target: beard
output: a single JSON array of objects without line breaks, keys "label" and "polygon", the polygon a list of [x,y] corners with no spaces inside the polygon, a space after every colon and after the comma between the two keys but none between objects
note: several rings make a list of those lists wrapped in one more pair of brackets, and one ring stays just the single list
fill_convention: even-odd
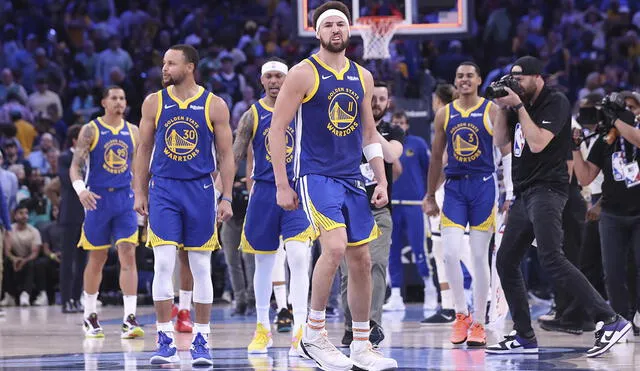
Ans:
[{"label": "beard", "polygon": [[375,106],[375,108],[373,108],[373,111],[374,121],[377,122],[381,119],[383,118],[387,111],[387,108],[383,109],[382,110],[379,106]]},{"label": "beard", "polygon": [[342,41],[341,45],[336,46],[332,44],[331,39],[325,42],[324,40],[320,39],[321,46],[330,52],[335,53],[339,53],[345,50],[347,47],[349,43],[349,38],[346,38],[348,39]]},{"label": "beard", "polygon": [[165,80],[163,76],[162,83],[164,88],[165,86],[165,88],[172,85],[179,85],[184,79],[184,75],[176,77],[169,75],[168,79]]}]

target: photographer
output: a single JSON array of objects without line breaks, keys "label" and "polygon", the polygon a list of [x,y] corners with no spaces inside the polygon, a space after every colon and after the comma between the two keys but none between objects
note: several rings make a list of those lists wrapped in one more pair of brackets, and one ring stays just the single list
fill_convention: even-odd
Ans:
[{"label": "photographer", "polygon": [[[566,161],[571,142],[570,105],[565,95],[547,88],[542,77],[543,65],[537,58],[526,56],[517,60],[512,67],[511,76],[518,84],[511,84],[520,94],[516,94],[509,86],[501,88],[507,94],[495,99],[496,103],[502,108],[494,124],[494,134],[497,144],[501,146],[511,140],[513,144],[512,159],[512,174],[515,196],[496,261],[498,272],[514,323],[514,331],[498,344],[488,347],[486,352],[499,354],[520,353],[537,353],[538,345],[531,324],[527,293],[520,266],[523,256],[533,239],[537,239],[537,251],[541,264],[558,288],[572,291],[582,306],[598,321],[595,345],[586,352],[588,357],[597,356],[607,351],[630,330],[631,324],[614,312],[576,267],[569,262],[562,251],[562,214],[568,197],[569,175]],[[608,338],[602,339],[606,332]]]},{"label": "photographer", "polygon": [[[601,110],[603,114],[602,120],[599,124],[598,135],[586,162],[578,148],[573,151],[575,172],[581,184],[587,184],[593,180],[602,169],[604,176],[602,187],[601,208],[599,227],[601,241],[605,283],[611,304],[617,313],[629,319],[633,319],[633,311],[629,310],[630,305],[627,277],[628,258],[630,250],[634,250],[636,267],[640,265],[640,175],[638,171],[640,151],[632,140],[634,132],[638,132],[635,116],[640,112],[638,102],[624,102],[629,99],[636,100],[633,94],[614,94],[605,99]],[[635,103],[636,113],[626,110],[627,103]],[[574,139],[579,140],[579,132],[574,132]],[[637,311],[640,307],[637,303],[633,303]]]}]

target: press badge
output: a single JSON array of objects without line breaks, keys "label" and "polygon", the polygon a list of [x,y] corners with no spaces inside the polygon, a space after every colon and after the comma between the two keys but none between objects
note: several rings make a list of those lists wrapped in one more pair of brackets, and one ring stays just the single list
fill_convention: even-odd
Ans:
[{"label": "press badge", "polygon": [[625,180],[625,166],[623,152],[619,151],[612,154],[612,167],[613,177],[615,181],[621,181]]},{"label": "press badge", "polygon": [[640,174],[639,167],[637,162],[632,162],[624,165],[625,177],[625,181],[627,188],[631,188],[640,184]]},{"label": "press badge", "polygon": [[365,163],[360,165],[360,169],[361,173],[363,176],[365,181],[365,185],[368,186],[377,184],[377,181],[375,181],[375,176],[374,172],[369,163]]}]

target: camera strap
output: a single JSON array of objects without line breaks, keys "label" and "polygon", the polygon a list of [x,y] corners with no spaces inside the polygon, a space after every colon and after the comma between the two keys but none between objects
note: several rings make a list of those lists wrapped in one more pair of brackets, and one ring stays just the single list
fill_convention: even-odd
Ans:
[{"label": "camera strap", "polygon": [[[633,146],[632,156],[631,161],[627,161],[626,156],[626,140],[621,136],[623,135],[618,135],[618,140],[620,148],[620,150],[622,153],[622,158],[625,164],[627,164],[635,162],[637,158],[638,151],[638,147],[634,145]],[[638,129],[640,125],[636,124],[636,129]]]}]

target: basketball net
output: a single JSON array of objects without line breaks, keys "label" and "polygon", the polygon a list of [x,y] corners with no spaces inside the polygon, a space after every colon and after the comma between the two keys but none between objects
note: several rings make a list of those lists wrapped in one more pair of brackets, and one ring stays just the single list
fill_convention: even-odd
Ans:
[{"label": "basketball net", "polygon": [[362,26],[361,35],[364,45],[364,59],[386,59],[390,58],[389,47],[390,42],[394,34],[397,25],[402,22],[402,18],[395,16],[369,16],[358,18],[357,23]]}]

